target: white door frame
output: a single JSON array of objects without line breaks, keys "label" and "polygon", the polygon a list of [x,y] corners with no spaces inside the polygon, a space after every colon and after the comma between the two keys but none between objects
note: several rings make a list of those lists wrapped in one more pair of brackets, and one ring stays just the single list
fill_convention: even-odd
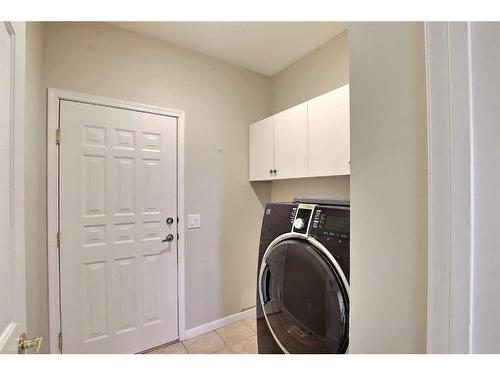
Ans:
[{"label": "white door frame", "polygon": [[473,237],[474,229],[472,217],[473,201],[473,159],[472,152],[473,128],[470,59],[470,23],[462,22],[425,22],[427,84],[428,140],[428,284],[427,353],[471,353],[472,314],[473,292],[472,288],[473,264]]},{"label": "white door frame", "polygon": [[5,334],[0,336],[0,349],[11,349],[4,346],[10,343],[11,335],[24,332],[27,328],[26,321],[26,297],[25,252],[25,226],[24,222],[25,212],[25,182],[24,169],[25,155],[24,151],[25,115],[25,22],[0,22],[0,27],[5,27],[11,39],[12,57],[12,71],[11,90],[14,94],[12,102],[12,116],[10,120],[11,133],[10,146],[10,185],[10,200],[11,212],[10,225],[11,241],[16,264],[22,265],[19,270],[15,270],[14,280],[16,292],[13,297],[14,307],[12,315],[16,322],[10,325]]},{"label": "white door frame", "polygon": [[47,126],[47,226],[48,260],[49,317],[49,347],[50,353],[60,353],[59,344],[59,337],[61,317],[60,312],[59,277],[59,250],[57,244],[57,234],[59,226],[59,190],[58,186],[59,164],[59,151],[56,141],[56,132],[59,126],[60,100],[67,100],[84,103],[170,116],[177,117],[177,215],[179,219],[178,226],[179,239],[178,244],[178,318],[179,340],[185,339],[186,332],[185,319],[185,252],[184,227],[184,112],[182,111],[108,98],[49,88],[48,93]]}]

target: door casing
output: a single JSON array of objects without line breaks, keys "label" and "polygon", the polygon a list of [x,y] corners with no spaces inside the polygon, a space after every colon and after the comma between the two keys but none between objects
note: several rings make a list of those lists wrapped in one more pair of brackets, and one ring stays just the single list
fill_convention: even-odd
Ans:
[{"label": "door casing", "polygon": [[472,353],[473,260],[474,254],[473,242],[474,236],[474,224],[472,219],[474,183],[473,154],[472,149],[474,128],[471,65],[471,24],[467,22],[425,22],[427,87],[428,186],[428,258],[427,353]]},{"label": "door casing", "polygon": [[[184,112],[177,110],[108,98],[67,91],[53,88],[48,88],[47,127],[47,226],[48,260],[49,317],[49,353],[61,353],[59,346],[59,336],[61,324],[59,278],[59,250],[57,238],[59,227],[59,148],[57,144],[56,132],[59,127],[59,115],[60,101],[65,100],[137,111],[169,116],[177,118],[177,205],[178,227],[178,265],[177,269],[178,285],[178,318],[179,340],[184,340],[186,336],[185,313],[185,252],[184,229],[184,118]],[[64,141],[64,133],[61,140]]]},{"label": "door casing", "polygon": [[15,257],[15,274],[13,278],[13,286],[14,290],[12,316],[13,320],[5,332],[0,331],[0,352],[15,353],[17,344],[11,338],[17,338],[22,333],[26,331],[26,285],[25,262],[25,226],[24,222],[25,208],[25,198],[24,194],[25,184],[25,149],[24,135],[25,131],[25,22],[0,22],[0,27],[6,28],[11,41],[12,60],[11,71],[11,85],[10,89],[13,96],[11,103],[10,133],[10,164],[9,169],[11,173],[9,180],[11,194],[9,198],[11,209],[9,228],[12,246],[12,253]]}]

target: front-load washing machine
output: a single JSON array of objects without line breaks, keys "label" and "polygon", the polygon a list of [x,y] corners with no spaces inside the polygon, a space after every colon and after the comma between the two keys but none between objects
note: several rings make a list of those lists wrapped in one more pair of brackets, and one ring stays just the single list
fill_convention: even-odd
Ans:
[{"label": "front-load washing machine", "polygon": [[349,269],[350,211],[349,202],[345,200],[308,200],[304,199],[291,203],[271,203],[266,206],[261,232],[258,265],[257,302],[257,328],[259,353],[289,353],[293,354],[308,353],[344,353],[348,350],[349,326]]}]

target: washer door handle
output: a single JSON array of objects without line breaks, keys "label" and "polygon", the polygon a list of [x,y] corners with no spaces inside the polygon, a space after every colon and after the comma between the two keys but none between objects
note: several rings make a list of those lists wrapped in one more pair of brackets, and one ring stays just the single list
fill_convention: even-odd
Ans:
[{"label": "washer door handle", "polygon": [[260,285],[263,302],[265,304],[271,300],[270,293],[271,277],[271,273],[267,264],[265,264],[264,268],[260,282]]}]

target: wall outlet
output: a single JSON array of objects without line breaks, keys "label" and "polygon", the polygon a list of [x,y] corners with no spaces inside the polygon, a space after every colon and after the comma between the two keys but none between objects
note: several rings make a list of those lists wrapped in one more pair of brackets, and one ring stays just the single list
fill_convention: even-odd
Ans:
[{"label": "wall outlet", "polygon": [[187,227],[188,229],[197,228],[201,227],[201,214],[190,214],[189,216],[188,214]]}]

